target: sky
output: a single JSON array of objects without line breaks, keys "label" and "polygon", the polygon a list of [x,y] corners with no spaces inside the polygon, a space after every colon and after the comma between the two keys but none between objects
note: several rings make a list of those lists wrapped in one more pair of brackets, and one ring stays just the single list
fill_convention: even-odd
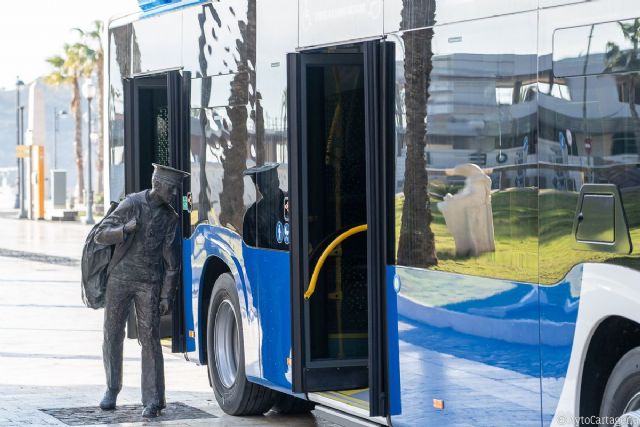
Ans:
[{"label": "sky", "polygon": [[49,65],[45,62],[46,58],[62,52],[62,47],[65,42],[73,43],[76,39],[76,34],[70,30],[75,27],[90,28],[93,21],[99,19],[106,21],[113,16],[121,16],[139,9],[137,0],[31,0],[27,1],[3,0],[0,15],[0,90],[3,88],[14,89],[17,75],[27,83],[50,71]]}]

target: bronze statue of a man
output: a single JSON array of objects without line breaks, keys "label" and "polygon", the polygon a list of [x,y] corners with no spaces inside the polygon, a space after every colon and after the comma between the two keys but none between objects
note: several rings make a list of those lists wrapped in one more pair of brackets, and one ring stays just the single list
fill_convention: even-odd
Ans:
[{"label": "bronze statue of a man", "polygon": [[154,164],[151,190],[147,190],[127,196],[112,214],[105,218],[99,226],[95,235],[95,242],[105,245],[116,245],[112,262],[109,266],[105,302],[103,356],[107,385],[107,390],[99,406],[105,410],[115,409],[117,396],[122,387],[123,353],[123,344],[125,336],[125,326],[132,300],[135,304],[139,340],[142,347],[142,402],[144,406],[142,416],[149,418],[157,417],[166,405],[163,360],[159,332],[160,316],[169,313],[180,274],[180,254],[179,217],[170,204],[177,196],[186,173],[172,168]]}]

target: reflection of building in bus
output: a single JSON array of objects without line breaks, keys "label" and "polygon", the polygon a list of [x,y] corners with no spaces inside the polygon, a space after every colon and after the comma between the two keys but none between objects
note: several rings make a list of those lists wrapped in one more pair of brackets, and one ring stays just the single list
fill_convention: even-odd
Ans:
[{"label": "reflection of building in bus", "polygon": [[[434,55],[428,112],[426,157],[428,168],[441,169],[470,161],[483,167],[493,167],[494,189],[537,185],[539,178],[543,185],[558,189],[578,189],[588,168],[638,161],[638,149],[635,140],[635,133],[638,127],[629,108],[627,79],[613,73],[586,78],[580,77],[575,59],[561,59],[556,67],[574,76],[555,78],[552,85],[545,82],[537,83],[533,71],[537,55],[463,54]],[[402,143],[403,129],[398,128],[399,147],[396,174],[399,180],[403,178],[406,149]],[[540,56],[541,73],[548,76],[551,72],[551,55]],[[605,54],[590,55],[590,66],[604,68],[606,64]],[[543,168],[538,173],[535,168],[526,167],[539,159],[543,163],[558,166]],[[403,91],[402,62],[395,67],[400,74],[397,83]],[[535,123],[538,119],[545,125],[540,136],[535,131]],[[594,148],[588,154],[584,144],[588,139]],[[562,122],[562,128],[556,128],[554,124]],[[585,94],[588,107],[584,109]],[[447,181],[457,182],[455,177]]]}]

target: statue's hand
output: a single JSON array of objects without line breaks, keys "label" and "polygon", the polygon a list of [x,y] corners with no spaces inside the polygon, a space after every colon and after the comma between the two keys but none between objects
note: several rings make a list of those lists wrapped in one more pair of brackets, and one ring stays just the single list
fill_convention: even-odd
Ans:
[{"label": "statue's hand", "polygon": [[135,231],[137,226],[137,222],[135,218],[133,218],[124,225],[124,231],[126,234],[130,234],[134,232]]},{"label": "statue's hand", "polygon": [[168,299],[163,298],[162,300],[161,298],[159,305],[159,309],[160,315],[165,315],[169,314],[170,310],[170,304]]}]

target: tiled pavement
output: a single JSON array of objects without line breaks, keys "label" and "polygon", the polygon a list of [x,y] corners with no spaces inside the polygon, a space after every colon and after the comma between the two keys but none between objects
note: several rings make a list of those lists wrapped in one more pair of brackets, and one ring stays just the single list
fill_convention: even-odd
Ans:
[{"label": "tiled pavement", "polygon": [[[77,245],[81,245],[86,228],[77,224],[60,224],[0,219],[1,240],[0,248],[19,250],[24,247],[27,252],[41,251],[54,257],[50,260],[35,259],[15,253],[0,257],[0,380],[0,426],[45,425],[65,425],[41,409],[95,407],[104,390],[104,376],[101,359],[102,311],[94,311],[84,307],[80,299],[79,268],[68,263],[56,264],[56,257],[79,258]],[[271,413],[266,416],[241,418],[226,416],[217,405],[207,379],[206,368],[185,361],[179,356],[165,353],[165,368],[168,403],[180,403],[207,412],[217,418],[186,419],[117,425],[155,425],[159,424],[193,426],[244,426],[248,425],[329,426],[334,425],[314,415],[285,417]],[[124,386],[119,399],[120,405],[138,405],[140,400],[140,348],[136,341],[127,340],[125,347]]]}]

